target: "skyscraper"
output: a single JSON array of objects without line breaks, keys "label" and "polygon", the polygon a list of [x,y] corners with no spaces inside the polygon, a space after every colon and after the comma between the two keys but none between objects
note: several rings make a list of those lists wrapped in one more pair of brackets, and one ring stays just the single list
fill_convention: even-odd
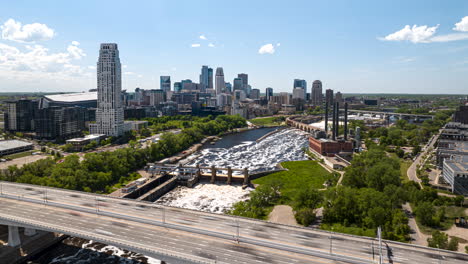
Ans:
[{"label": "skyscraper", "polygon": [[335,95],[335,102],[337,102],[341,104],[343,101],[342,93],[341,92],[337,92]]},{"label": "skyscraper", "polygon": [[294,79],[293,89],[296,88],[303,88],[304,90],[304,100],[307,96],[307,84],[306,80],[300,79]]},{"label": "skyscraper", "polygon": [[226,82],[225,85],[225,93],[230,94],[232,93],[232,84],[230,82]]},{"label": "skyscraper", "polygon": [[216,70],[215,81],[215,86],[216,94],[219,94],[224,92],[225,90],[225,83],[223,69],[222,67],[218,67]]},{"label": "skyscraper", "polygon": [[170,76],[160,76],[160,89],[164,91],[165,92],[169,92],[171,89],[171,83]]},{"label": "skyscraper", "polygon": [[182,83],[180,82],[174,82],[174,92],[179,93],[182,89]]},{"label": "skyscraper", "polygon": [[109,136],[121,136],[124,132],[124,113],[123,106],[121,102],[121,65],[119,57],[118,45],[114,43],[102,43],[100,49],[99,58],[97,64],[97,91],[98,95],[96,115],[96,124],[90,124],[90,130],[92,134],[105,134]]},{"label": "skyscraper", "polygon": [[201,71],[200,78],[199,82],[201,87],[201,90],[204,91],[208,88],[209,88],[209,70],[208,66],[204,65],[203,64]]},{"label": "skyscraper", "polygon": [[233,89],[234,91],[239,90],[244,90],[243,84],[243,80],[240,78],[234,78],[233,83]]},{"label": "skyscraper", "polygon": [[208,84],[207,88],[209,89],[213,89],[213,70],[212,68],[208,68]]},{"label": "skyscraper", "polygon": [[322,104],[322,95],[323,97],[322,90],[322,82],[319,80],[315,80],[312,85],[312,89],[311,100],[313,105],[317,106],[321,106]]},{"label": "skyscraper", "polygon": [[269,87],[267,89],[266,87],[265,97],[267,101],[270,101],[273,96],[273,88]]},{"label": "skyscraper", "polygon": [[334,94],[333,90],[331,89],[327,89],[326,92],[325,99],[329,106],[333,106],[334,100],[333,98]]},{"label": "skyscraper", "polygon": [[248,81],[248,74],[243,73],[239,73],[241,74],[238,74],[238,79],[239,77],[242,81],[242,89],[246,90],[247,89]]}]

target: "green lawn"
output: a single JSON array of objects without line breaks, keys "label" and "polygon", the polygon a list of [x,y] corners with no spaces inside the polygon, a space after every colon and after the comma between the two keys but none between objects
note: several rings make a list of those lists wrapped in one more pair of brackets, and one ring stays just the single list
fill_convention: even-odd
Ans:
[{"label": "green lawn", "polygon": [[422,225],[416,218],[418,226],[423,233],[427,234],[431,234],[433,231],[438,230],[447,230],[451,228],[454,225],[456,216],[457,217],[465,217],[466,219],[465,208],[461,207],[453,206],[446,206],[445,209],[445,220],[441,222],[441,226],[438,228],[434,228]]},{"label": "green lawn", "polygon": [[350,234],[354,235],[372,237],[376,237],[376,229],[369,229],[351,226],[350,227],[346,227],[338,223],[332,224],[334,225],[321,224],[320,228],[324,230],[332,231],[334,232]]},{"label": "green lawn", "polygon": [[21,152],[9,155],[4,156],[3,158],[10,159],[14,159],[23,157],[28,156],[29,156],[34,152],[38,152],[35,150],[31,150],[29,151]]},{"label": "green lawn", "polygon": [[401,178],[402,182],[408,182],[409,180],[407,173],[409,167],[411,166],[412,162],[413,161],[411,161],[400,159],[400,164]]},{"label": "green lawn", "polygon": [[281,117],[267,117],[263,118],[259,118],[248,120],[250,122],[258,126],[280,126],[282,123]]},{"label": "green lawn", "polygon": [[337,180],[339,176],[335,176],[323,168],[316,161],[307,160],[303,161],[294,161],[282,162],[281,164],[287,171],[276,172],[257,179],[252,182],[255,184],[266,184],[274,182],[279,182],[282,184],[281,193],[287,199],[291,200],[298,190],[302,189],[308,186],[318,189],[326,188],[322,184],[327,180]]}]

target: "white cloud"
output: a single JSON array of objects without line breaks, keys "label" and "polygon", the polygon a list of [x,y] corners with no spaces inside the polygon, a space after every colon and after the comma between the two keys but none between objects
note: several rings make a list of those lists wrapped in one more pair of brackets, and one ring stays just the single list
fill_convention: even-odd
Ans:
[{"label": "white cloud", "polygon": [[259,50],[258,51],[259,54],[273,54],[275,51],[275,49],[273,45],[271,44],[266,44],[262,46],[261,46]]},{"label": "white cloud", "polygon": [[277,43],[276,46],[279,46],[277,47],[281,46],[281,43]]},{"label": "white cloud", "polygon": [[72,45],[69,45],[67,48],[68,53],[75,59],[80,59],[86,55],[82,49],[78,47],[79,43],[80,42],[74,41],[72,41]]},{"label": "white cloud", "polygon": [[133,72],[124,72],[124,75],[135,75],[135,73]]},{"label": "white cloud", "polygon": [[89,68],[88,69],[92,70],[96,70],[96,66],[91,65],[87,67]]},{"label": "white cloud", "polygon": [[454,26],[453,30],[458,31],[467,32],[468,30],[468,16],[464,16],[466,17],[463,17],[461,21],[455,24],[455,28]]},{"label": "white cloud", "polygon": [[191,43],[191,47],[197,48],[201,46],[200,44],[196,43],[192,44]]},{"label": "white cloud", "polygon": [[171,69],[172,71],[176,71],[178,69],[176,67],[172,67]]},{"label": "white cloud", "polygon": [[435,34],[437,29],[439,25],[433,27],[429,27],[426,25],[421,26],[413,25],[411,28],[408,24],[402,29],[386,36],[381,40],[392,41],[410,41],[414,43],[426,43],[431,42],[431,37]]},{"label": "white cloud", "polygon": [[136,77],[141,78],[144,76],[142,75],[141,74]]},{"label": "white cloud", "polygon": [[203,40],[207,40],[207,39],[204,35],[200,35],[199,38]]},{"label": "white cloud", "polygon": [[410,57],[400,56],[395,58],[394,62],[399,63],[407,63],[411,62],[416,61],[416,57]]},{"label": "white cloud", "polygon": [[209,43],[208,46],[210,47],[214,47],[216,46],[212,43]]},{"label": "white cloud", "polygon": [[21,22],[17,22],[13,19],[9,19],[0,27],[2,32],[2,38],[8,40],[19,42],[30,42],[43,41],[52,39],[55,35],[55,31],[47,26],[48,25],[37,23],[27,24],[23,26]]},{"label": "white cloud", "polygon": [[430,39],[430,42],[446,42],[462,40],[468,39],[468,33],[451,33],[453,34],[449,34],[438,36],[436,36]]},{"label": "white cloud", "polygon": [[126,69],[128,66],[129,65],[124,64],[123,63],[122,68]]}]

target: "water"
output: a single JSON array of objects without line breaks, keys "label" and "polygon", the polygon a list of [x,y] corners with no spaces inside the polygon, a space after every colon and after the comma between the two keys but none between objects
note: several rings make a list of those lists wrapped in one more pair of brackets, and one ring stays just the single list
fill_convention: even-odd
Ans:
[{"label": "water", "polygon": [[[252,172],[274,169],[277,163],[285,161],[306,159],[302,149],[307,146],[308,139],[306,133],[295,129],[285,129],[266,138],[257,143],[256,140],[268,133],[275,130],[275,128],[263,128],[226,136],[213,145],[207,145],[188,159],[194,159],[188,165],[200,164],[202,166],[209,166],[213,165],[221,167],[243,168],[247,167]],[[238,185],[197,184],[194,188],[189,188],[180,186],[160,198],[156,203],[166,205],[216,213],[222,213],[231,208],[232,204],[238,201],[247,199],[251,188],[243,189]],[[83,239],[73,238],[74,243],[70,244],[64,243],[56,247],[52,250],[33,263],[52,263],[56,264],[89,263],[103,264],[126,263],[130,264],[145,263],[161,263],[157,260],[111,246],[104,245]]]}]

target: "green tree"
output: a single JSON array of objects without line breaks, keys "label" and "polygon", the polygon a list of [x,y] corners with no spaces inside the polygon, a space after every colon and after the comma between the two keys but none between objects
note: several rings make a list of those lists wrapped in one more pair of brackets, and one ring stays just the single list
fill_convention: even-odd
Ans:
[{"label": "green tree", "polygon": [[442,232],[436,230],[432,232],[432,236],[431,237],[427,239],[428,245],[430,247],[442,249],[446,249],[448,246],[448,235]]},{"label": "green tree", "polygon": [[423,202],[417,206],[415,212],[416,216],[423,225],[429,226],[433,226],[433,215],[435,214],[435,210],[433,204],[427,201],[426,201],[424,202]]}]

